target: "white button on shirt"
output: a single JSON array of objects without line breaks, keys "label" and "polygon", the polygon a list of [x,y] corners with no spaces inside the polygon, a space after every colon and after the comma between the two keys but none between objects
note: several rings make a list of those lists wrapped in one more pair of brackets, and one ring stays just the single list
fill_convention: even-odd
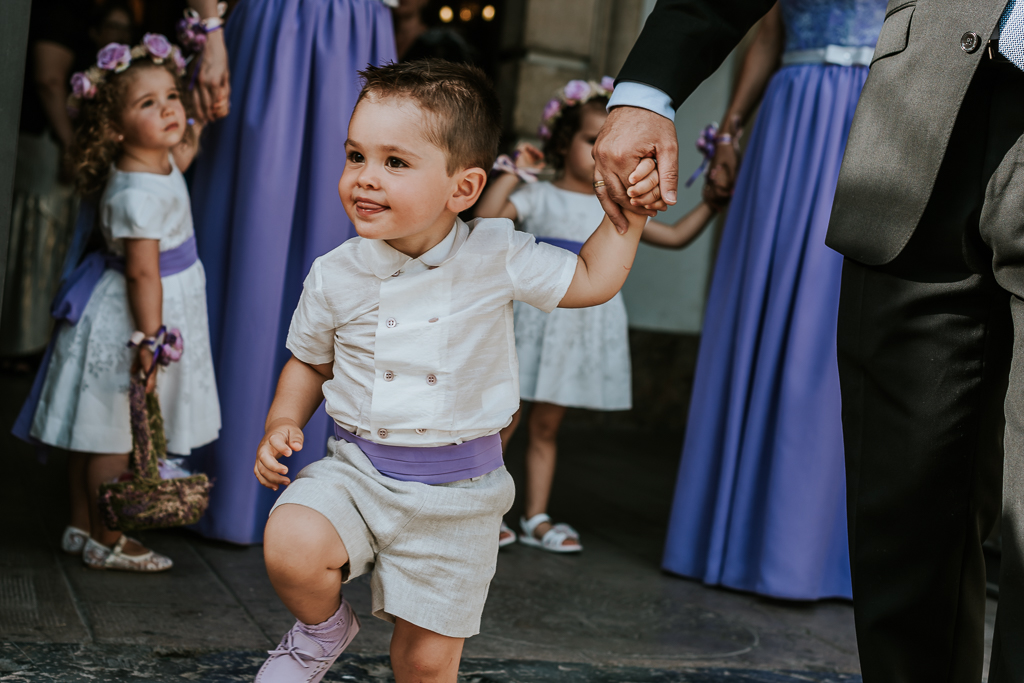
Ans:
[{"label": "white button on shirt", "polygon": [[477,219],[468,225],[459,220],[443,241],[415,260],[381,241],[355,238],[314,261],[290,327],[286,347],[301,361],[315,365],[333,361],[334,377],[323,385],[327,411],[343,428],[372,441],[402,446],[440,446],[492,435],[508,424],[519,403],[518,367],[513,330],[512,300],[521,300],[547,312],[553,310],[565,294],[576,270],[576,255],[548,244],[537,244],[530,234],[517,232],[508,219]]}]

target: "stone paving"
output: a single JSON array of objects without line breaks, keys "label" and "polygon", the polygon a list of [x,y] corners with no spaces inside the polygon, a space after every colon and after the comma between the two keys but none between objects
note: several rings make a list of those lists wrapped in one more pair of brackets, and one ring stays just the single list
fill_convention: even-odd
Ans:
[{"label": "stone paving", "polygon": [[[467,641],[460,681],[484,683],[597,681],[610,683],[833,682],[860,680],[850,604],[844,602],[790,603],[717,589],[664,574],[658,566],[682,435],[680,430],[639,430],[581,420],[567,424],[551,513],[580,529],[586,550],[579,556],[554,555],[519,545],[502,551],[479,636]],[[0,510],[16,522],[0,541],[0,681],[251,681],[265,654],[294,621],[275,596],[265,574],[260,546],[242,547],[203,539],[185,530],[144,533],[141,540],[176,560],[173,571],[150,576],[88,570],[78,558],[62,555],[57,544],[67,511],[62,454],[52,454],[46,466],[37,464],[31,450],[6,435],[29,384],[25,378],[0,378],[0,445],[5,449],[8,480]],[[325,681],[391,681],[387,655],[391,626],[370,616],[368,581],[358,580],[345,589],[363,624],[362,632]],[[523,442],[516,440],[507,457],[512,474],[521,482]]]}]

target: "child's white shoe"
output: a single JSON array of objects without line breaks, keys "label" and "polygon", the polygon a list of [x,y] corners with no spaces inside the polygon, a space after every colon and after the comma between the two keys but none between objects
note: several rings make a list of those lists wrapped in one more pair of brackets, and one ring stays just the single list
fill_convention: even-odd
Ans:
[{"label": "child's white shoe", "polygon": [[169,558],[154,551],[150,551],[141,555],[128,555],[123,552],[123,547],[130,539],[124,533],[111,549],[88,537],[82,552],[83,562],[89,567],[95,569],[111,569],[147,573],[158,572],[168,570],[173,567],[173,561]]},{"label": "child's white shoe", "polygon": [[255,683],[319,683],[338,657],[352,641],[360,627],[359,621],[348,602],[343,599],[337,613],[327,621],[337,621],[329,630],[312,629],[297,621],[275,650],[268,651],[269,657],[256,675]]},{"label": "child's white shoe", "polygon": [[64,531],[61,542],[61,548],[63,552],[73,555],[78,555],[82,553],[86,543],[89,538],[89,533],[81,529],[68,525]]},{"label": "child's white shoe", "polygon": [[526,545],[557,553],[573,553],[583,551],[578,532],[568,524],[562,523],[554,524],[543,535],[540,539],[536,538],[535,531],[540,524],[551,522],[551,518],[544,512],[527,519],[523,516],[520,521],[522,533],[519,537],[519,541]]},{"label": "child's white shoe", "polygon": [[499,540],[498,544],[499,548],[505,547],[516,542],[517,536],[515,532],[502,520],[500,527],[499,534]]}]

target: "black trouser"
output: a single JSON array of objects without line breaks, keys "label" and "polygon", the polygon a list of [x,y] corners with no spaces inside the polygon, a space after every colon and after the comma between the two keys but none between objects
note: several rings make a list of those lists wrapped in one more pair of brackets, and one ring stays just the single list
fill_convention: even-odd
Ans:
[{"label": "black trouser", "polygon": [[[991,681],[1024,683],[1024,564],[1024,340],[1024,138],[1024,73],[1011,65],[986,61],[980,68],[966,96],[930,201],[911,241],[895,261],[877,268],[847,260],[844,266],[838,330],[838,349],[847,468],[849,531],[857,638],[865,682],[975,683],[980,680],[984,645],[985,571],[982,544],[999,513],[1000,481],[1006,479],[1002,573]],[[1000,441],[1005,397],[1006,414],[1005,465]]]}]

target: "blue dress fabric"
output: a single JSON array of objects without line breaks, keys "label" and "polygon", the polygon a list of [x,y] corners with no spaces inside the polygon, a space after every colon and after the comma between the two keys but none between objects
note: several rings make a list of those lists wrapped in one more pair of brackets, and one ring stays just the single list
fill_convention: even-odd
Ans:
[{"label": "blue dress fabric", "polygon": [[[358,70],[396,60],[391,12],[380,0],[246,0],[235,7],[224,30],[231,63],[231,116],[211,126],[198,161],[193,184],[193,209],[200,256],[206,267],[211,339],[224,425],[218,442],[195,453],[199,466],[215,480],[209,508],[197,529],[206,536],[243,544],[261,542],[266,518],[278,494],[260,486],[253,474],[253,465],[280,369],[290,356],[285,347],[287,329],[311,262],[355,234],[339,200],[336,188],[344,166],[348,122],[360,89]],[[305,449],[284,460],[292,474],[324,455],[332,424],[321,408],[305,430]]]},{"label": "blue dress fabric", "polygon": [[[836,333],[842,257],[823,244],[852,117],[868,71],[867,67],[805,64],[782,67],[771,79],[745,153],[725,227],[709,295],[686,434],[663,562],[666,571],[717,585],[792,600],[852,597],[846,522],[844,461],[836,348]],[[829,45],[874,46],[884,17],[886,0],[781,0],[788,49],[813,49]]]}]

